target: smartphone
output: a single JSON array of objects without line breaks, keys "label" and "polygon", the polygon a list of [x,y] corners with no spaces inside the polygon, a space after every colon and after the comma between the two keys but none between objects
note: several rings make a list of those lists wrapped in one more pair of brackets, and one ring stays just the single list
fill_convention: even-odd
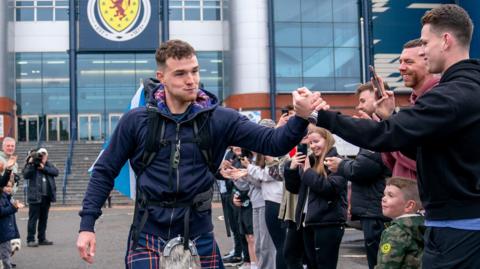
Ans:
[{"label": "smartphone", "polygon": [[303,155],[307,155],[308,151],[308,147],[307,144],[301,144],[297,145],[297,152],[299,152],[303,154]]},{"label": "smartphone", "polygon": [[285,108],[282,108],[281,111],[281,115],[288,114],[289,112],[289,110]]},{"label": "smartphone", "polygon": [[377,89],[375,93],[377,98],[377,99],[381,99],[383,96],[383,92],[380,87],[380,83],[378,79],[378,77],[373,66],[369,65],[369,68],[371,73],[373,85],[375,89]]}]

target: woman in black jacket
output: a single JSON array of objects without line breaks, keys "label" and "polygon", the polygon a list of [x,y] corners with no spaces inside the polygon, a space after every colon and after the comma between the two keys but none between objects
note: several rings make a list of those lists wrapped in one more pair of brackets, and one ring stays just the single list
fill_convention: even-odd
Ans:
[{"label": "woman in black jacket", "polygon": [[335,141],[331,133],[323,128],[316,127],[311,130],[308,139],[312,153],[307,159],[305,155],[297,154],[290,163],[285,166],[285,186],[290,192],[299,194],[295,217],[297,228],[303,230],[304,246],[306,253],[309,269],[326,268],[336,268],[340,244],[344,233],[344,226],[347,216],[347,180],[343,177],[329,171],[324,164],[325,157],[338,156],[334,145]]}]

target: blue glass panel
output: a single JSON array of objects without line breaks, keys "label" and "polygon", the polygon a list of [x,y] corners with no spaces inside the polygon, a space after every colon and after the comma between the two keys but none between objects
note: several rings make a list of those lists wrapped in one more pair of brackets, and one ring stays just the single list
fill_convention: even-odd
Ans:
[{"label": "blue glass panel", "polygon": [[334,26],[334,34],[335,38],[334,45],[337,47],[359,47],[359,38],[358,27],[359,27],[357,23],[335,23]]},{"label": "blue glass panel", "polygon": [[187,7],[200,7],[200,0],[184,0],[184,5]]},{"label": "blue glass panel", "polygon": [[302,16],[302,21],[309,22],[332,22],[332,0],[301,0]]},{"label": "blue glass panel", "polygon": [[274,21],[277,22],[283,21],[286,22],[300,22],[300,0],[275,0],[274,3]]},{"label": "blue glass panel", "polygon": [[42,99],[42,88],[41,73],[42,69],[41,60],[41,53],[16,53],[16,94],[17,110],[19,114],[28,115],[28,114],[35,115],[43,114]]},{"label": "blue glass panel", "polygon": [[275,26],[275,45],[278,46],[301,46],[301,24],[299,23],[276,23]]},{"label": "blue glass panel", "polygon": [[105,98],[106,111],[111,112],[123,112],[128,106],[131,99],[138,87],[138,83],[135,79],[135,59],[133,54],[105,54]]},{"label": "blue glass panel", "polygon": [[53,8],[51,7],[49,8],[37,8],[37,21],[53,21]]},{"label": "blue glass panel", "polygon": [[335,83],[336,81],[336,85],[335,87],[337,91],[347,91],[349,92],[356,91],[357,87],[360,85],[361,81],[360,77],[350,78],[337,77]]},{"label": "blue glass panel", "polygon": [[34,21],[34,9],[32,8],[16,8],[16,21]]},{"label": "blue glass panel", "polygon": [[335,75],[338,77],[360,77],[360,57],[359,48],[335,48],[334,54],[335,62]]},{"label": "blue glass panel", "polygon": [[286,92],[290,93],[298,88],[303,86],[301,77],[277,77],[276,80],[276,87],[277,92]]},{"label": "blue glass panel", "polygon": [[193,20],[200,20],[200,9],[198,8],[186,8],[184,9],[185,15],[185,19],[186,21]]},{"label": "blue glass panel", "polygon": [[180,8],[170,8],[169,11],[169,19],[171,20],[175,20],[179,21],[183,20],[182,15],[182,9]]},{"label": "blue glass panel", "polygon": [[333,1],[333,18],[335,22],[357,22],[357,24],[359,19],[358,16],[358,1],[356,0],[344,0],[340,1],[336,0],[337,1]]},{"label": "blue glass panel", "polygon": [[223,67],[222,52],[198,52],[197,56],[200,68],[200,81],[204,86],[206,90],[218,96],[222,90],[223,84]]},{"label": "blue glass panel", "polygon": [[156,65],[155,59],[153,53],[145,53],[143,54],[136,54],[135,57],[136,61],[135,66],[136,73],[135,71],[135,82],[137,86],[140,85],[140,82],[145,80],[149,78],[155,77]]},{"label": "blue glass panel", "polygon": [[302,39],[304,47],[333,47],[333,38],[332,23],[302,23]]},{"label": "blue glass panel", "polygon": [[304,78],[304,86],[310,89],[310,90],[319,91],[334,91],[335,89],[334,77],[318,77],[316,78]]},{"label": "blue glass panel", "polygon": [[43,53],[42,63],[43,77],[42,75],[43,99],[43,108],[46,114],[69,114],[69,61],[67,53]]},{"label": "blue glass panel", "polygon": [[16,1],[15,4],[16,2],[16,6],[34,6],[34,1]]},{"label": "blue glass panel", "polygon": [[55,11],[55,20],[58,21],[65,21],[69,20],[69,18],[68,9],[64,8],[56,8]]},{"label": "blue glass panel", "polygon": [[80,54],[77,59],[78,81],[78,109],[79,113],[103,113],[105,109],[104,103],[105,99],[104,86],[105,88],[105,60],[103,54]]},{"label": "blue glass panel", "polygon": [[49,7],[53,6],[53,1],[37,1],[37,6],[51,6]]},{"label": "blue glass panel", "polygon": [[301,48],[277,48],[275,52],[276,58],[276,77],[301,77],[302,73],[302,65]]},{"label": "blue glass panel", "polygon": [[218,8],[204,8],[203,11],[203,20],[208,21],[212,21],[221,20],[221,16],[220,9]]},{"label": "blue glass panel", "polygon": [[61,6],[68,7],[69,5],[69,1],[58,0],[56,1],[55,2],[55,6],[58,6],[56,7]]},{"label": "blue glass panel", "polygon": [[326,77],[333,76],[333,49],[329,48],[303,48],[303,77]]}]

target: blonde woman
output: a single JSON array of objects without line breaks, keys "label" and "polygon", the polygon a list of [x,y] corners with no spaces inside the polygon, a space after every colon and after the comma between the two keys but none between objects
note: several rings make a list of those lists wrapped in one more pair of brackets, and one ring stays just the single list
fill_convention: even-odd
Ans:
[{"label": "blonde woman", "polygon": [[285,167],[285,186],[291,193],[299,193],[295,217],[297,228],[302,230],[305,253],[307,258],[308,268],[336,268],[340,244],[344,233],[344,226],[347,216],[347,180],[343,177],[328,170],[324,164],[325,157],[338,156],[334,146],[335,140],[330,132],[323,128],[315,127],[310,130],[308,138],[309,146],[312,153],[308,157],[298,152]]}]

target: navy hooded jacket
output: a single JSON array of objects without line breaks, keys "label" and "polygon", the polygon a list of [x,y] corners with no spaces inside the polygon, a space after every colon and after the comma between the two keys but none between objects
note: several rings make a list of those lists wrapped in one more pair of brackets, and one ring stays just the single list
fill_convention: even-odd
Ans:
[{"label": "navy hooded jacket", "polygon": [[[151,92],[150,103],[154,99],[161,115],[165,121],[165,139],[173,140],[177,137],[182,141],[192,140],[194,133],[192,125],[193,119],[202,113],[210,112],[209,125],[212,144],[212,160],[217,168],[220,164],[226,149],[229,145],[237,146],[268,155],[277,156],[285,154],[301,141],[309,122],[299,117],[292,117],[285,126],[275,129],[259,126],[234,110],[219,106],[217,98],[209,92],[200,90],[196,101],[187,109],[187,113],[179,120],[171,115],[165,103],[164,93],[155,80],[150,80],[146,85],[147,92]],[[95,220],[101,215],[101,208],[114,185],[114,180],[124,163],[129,160],[134,171],[138,174],[143,156],[147,130],[147,112],[145,106],[131,110],[123,115],[111,138],[110,143],[96,163],[87,189],[80,214],[81,218],[80,231],[94,231]],[[157,200],[184,202],[191,202],[195,195],[207,191],[216,181],[196,143],[181,143],[178,169],[173,170],[174,179],[172,190],[169,185],[170,146],[161,147],[153,161],[139,177],[140,186],[147,196]],[[165,208],[154,206],[149,208],[149,217],[142,232],[168,239],[183,234],[183,219],[186,208]],[[213,230],[211,210],[201,212],[193,211],[190,218],[190,236],[193,237]],[[140,211],[139,217],[144,213]]]}]

